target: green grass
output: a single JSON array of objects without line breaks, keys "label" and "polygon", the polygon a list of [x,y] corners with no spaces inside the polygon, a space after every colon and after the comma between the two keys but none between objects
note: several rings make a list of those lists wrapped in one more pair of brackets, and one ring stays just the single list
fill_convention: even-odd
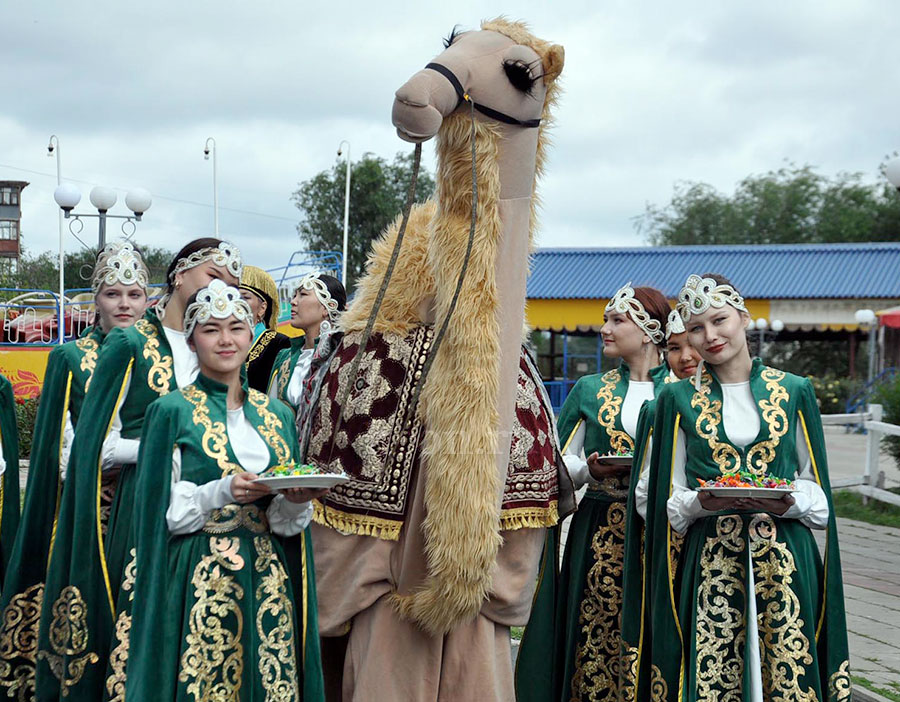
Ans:
[{"label": "green grass", "polygon": [[838,490],[833,493],[833,498],[836,516],[865,522],[878,525],[900,528],[900,507],[870,499],[867,505],[863,505],[863,496],[851,490]]},{"label": "green grass", "polygon": [[895,683],[891,685],[891,689],[880,687],[863,677],[856,675],[851,675],[851,679],[853,683],[862,687],[870,691],[878,694],[893,702],[900,702],[900,687]]},{"label": "green grass", "polygon": [[512,626],[510,632],[511,638],[517,640],[521,640],[523,635],[524,627]]}]

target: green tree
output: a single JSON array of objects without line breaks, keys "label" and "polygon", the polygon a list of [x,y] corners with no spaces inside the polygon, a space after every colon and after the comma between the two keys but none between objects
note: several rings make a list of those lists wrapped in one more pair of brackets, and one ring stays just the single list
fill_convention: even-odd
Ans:
[{"label": "green tree", "polygon": [[[351,165],[351,181],[348,229],[348,259],[347,263],[348,293],[364,271],[366,259],[372,243],[401,211],[406,201],[412,171],[412,155],[398,154],[391,163],[380,157],[368,153]],[[292,196],[292,200],[301,213],[301,221],[296,227],[303,246],[312,251],[342,251],[346,167],[345,162],[339,161],[329,170],[323,171],[301,183]],[[423,202],[432,196],[434,189],[434,180],[424,167],[420,167],[416,190],[416,202]]]},{"label": "green tree", "polygon": [[[58,253],[46,251],[34,256],[26,250],[21,255],[17,274],[0,277],[0,287],[57,290],[59,285],[58,272]],[[97,248],[82,248],[77,251],[65,253],[64,261],[65,289],[89,288],[91,277],[97,254]],[[151,283],[164,283],[165,272],[174,253],[155,247],[144,247],[136,242],[141,251],[151,275]]]},{"label": "green tree", "polygon": [[751,175],[740,182],[732,196],[722,194],[708,184],[691,182],[676,185],[671,202],[664,206],[648,205],[644,214],[637,219],[636,228],[654,245],[766,244],[835,242],[892,241],[900,240],[900,195],[888,184],[868,184],[863,182],[861,174],[842,173],[830,178],[817,173],[811,166],[789,166],[761,175]]}]

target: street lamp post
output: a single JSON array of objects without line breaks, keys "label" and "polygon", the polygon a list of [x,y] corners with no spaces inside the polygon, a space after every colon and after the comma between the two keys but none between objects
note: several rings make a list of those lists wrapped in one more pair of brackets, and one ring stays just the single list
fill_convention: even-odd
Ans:
[{"label": "street lamp post", "polygon": [[347,283],[348,234],[351,169],[351,158],[350,143],[346,140],[341,140],[337,154],[340,157],[342,153],[343,146],[346,145],[346,163],[345,196],[343,232],[342,259],[342,284],[346,289]]},{"label": "street lamp post", "polygon": [[777,319],[772,320],[771,326],[766,318],[759,318],[755,320],[751,320],[748,330],[758,332],[759,354],[760,359],[764,359],[764,347],[767,341],[772,341],[784,328],[784,324],[781,320]]},{"label": "street lamp post", "polygon": [[[64,267],[64,241],[63,218],[62,209],[58,214],[59,252],[59,315],[58,319],[62,320],[64,313],[64,292],[65,288]],[[59,141],[57,135],[51,135],[48,145],[48,157],[56,156],[57,176],[57,187],[61,186],[61,158]],[[64,325],[59,323],[58,328],[59,334],[58,341],[59,345],[64,343]]]},{"label": "street lamp post", "polygon": [[214,224],[215,238],[219,237],[218,207],[217,188],[217,155],[216,142],[213,137],[207,138],[204,150],[204,159],[209,161],[210,153],[212,153],[213,169],[213,183],[214,205]]},{"label": "street lamp post", "polygon": [[[82,219],[97,217],[99,222],[98,246],[101,251],[106,243],[106,225],[109,218],[126,220],[122,223],[122,232],[127,238],[134,234],[135,227],[134,222],[141,221],[143,215],[153,202],[149,192],[141,188],[134,189],[128,192],[125,199],[126,206],[132,211],[132,215],[111,215],[107,212],[115,205],[117,198],[115,191],[109,188],[101,186],[94,187],[90,194],[90,201],[98,211],[97,215],[72,212],[81,199],[81,194],[77,187],[70,183],[58,185],[54,193],[54,199],[61,209],[65,218],[70,220],[69,227],[73,234],[78,235],[83,228]],[[76,230],[75,222],[79,223]]]},{"label": "street lamp post", "polygon": [[855,312],[855,318],[858,324],[864,328],[868,328],[869,335],[868,344],[868,360],[867,383],[871,384],[874,378],[875,373],[876,353],[877,317],[874,311],[870,309],[860,309]]},{"label": "street lamp post", "polygon": [[899,157],[895,151],[894,157],[884,163],[882,167],[882,172],[890,183],[900,192],[900,155]]}]

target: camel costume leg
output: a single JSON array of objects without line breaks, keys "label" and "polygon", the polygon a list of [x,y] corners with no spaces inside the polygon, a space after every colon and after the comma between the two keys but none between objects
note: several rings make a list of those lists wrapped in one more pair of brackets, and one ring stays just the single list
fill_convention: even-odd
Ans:
[{"label": "camel costume leg", "polygon": [[[563,67],[563,48],[533,37],[524,25],[500,19],[482,24],[482,31],[461,34],[437,60],[481,103],[522,121],[516,127],[479,116],[476,120],[477,225],[467,273],[445,337],[423,391],[418,416],[426,428],[401,521],[395,521],[376,499],[361,509],[359,495],[379,486],[372,476],[385,468],[389,456],[364,466],[357,481],[337,489],[317,510],[313,529],[321,634],[331,638],[349,633],[342,682],[343,700],[470,700],[506,702],[514,697],[508,626],[527,622],[546,522],[501,533],[501,503],[509,461],[511,428],[514,423],[528,261],[535,224],[536,184],[543,167],[546,129],[558,90],[555,81]],[[418,142],[438,134],[437,201],[414,209],[394,276],[373,328],[382,340],[411,333],[425,323],[439,327],[450,308],[468,242],[472,202],[471,118],[468,102],[462,104],[446,74],[430,68],[418,73],[397,92],[393,118],[401,137]],[[345,344],[366,325],[396,234],[395,226],[376,244],[353,304],[344,317]],[[310,459],[327,469],[336,469],[327,450]],[[333,364],[334,384],[347,382]],[[543,121],[539,130],[521,127],[529,121]],[[330,428],[333,416],[320,423]],[[366,382],[382,380],[368,374]]]}]

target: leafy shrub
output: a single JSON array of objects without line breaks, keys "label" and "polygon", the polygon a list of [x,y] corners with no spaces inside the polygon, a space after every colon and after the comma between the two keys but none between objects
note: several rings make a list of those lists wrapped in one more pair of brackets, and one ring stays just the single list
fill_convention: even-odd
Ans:
[{"label": "leafy shrub", "polygon": [[818,403],[822,414],[832,414],[844,412],[848,399],[858,391],[863,385],[862,380],[855,380],[845,376],[837,376],[829,374],[821,377],[808,376],[813,385]]},{"label": "leafy shrub", "polygon": [[20,458],[28,458],[30,455],[33,437],[33,434],[39,401],[39,396],[29,398],[16,398],[15,403],[19,450]]},{"label": "leafy shrub", "polygon": [[[900,426],[900,373],[891,379],[879,385],[872,398],[872,402],[883,406],[883,421]],[[900,437],[894,436],[885,436],[882,441],[882,446],[895,460],[900,467]]]}]

